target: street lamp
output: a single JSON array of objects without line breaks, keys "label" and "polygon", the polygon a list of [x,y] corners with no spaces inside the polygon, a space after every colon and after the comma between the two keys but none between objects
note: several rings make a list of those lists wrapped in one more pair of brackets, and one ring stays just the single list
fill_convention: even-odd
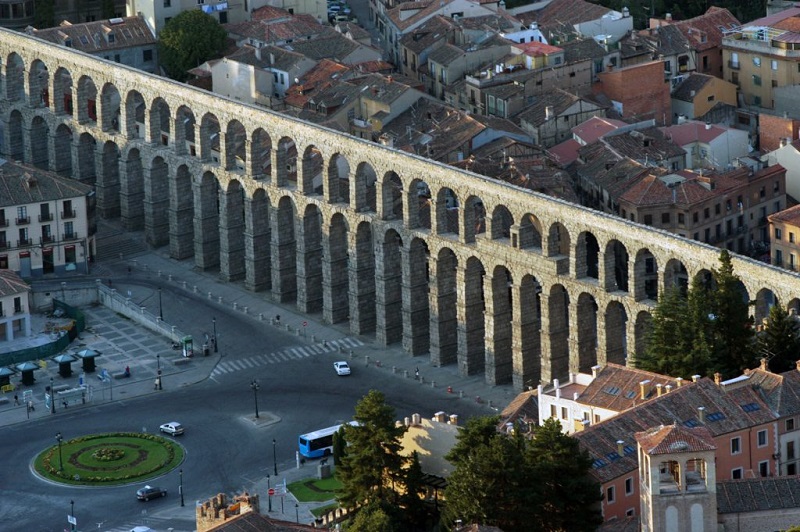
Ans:
[{"label": "street lamp", "polygon": [[159,300],[159,316],[161,321],[163,321],[163,317],[162,296],[162,290],[159,286],[158,290]]},{"label": "street lamp", "polygon": [[277,472],[276,451],[276,440],[274,437],[272,441],[273,445],[273,454],[274,474],[277,480]]},{"label": "street lamp", "polygon": [[50,399],[50,404],[51,414],[55,414],[55,407],[54,386],[54,380],[51,376],[50,381],[50,387],[49,391]]},{"label": "street lamp", "polygon": [[267,476],[268,490],[267,489],[268,497],[268,512],[272,512],[272,495],[270,494],[271,490],[270,481],[270,476],[268,472]]},{"label": "street lamp", "polygon": [[56,440],[58,444],[59,458],[59,471],[63,471],[62,445],[63,438],[61,433],[59,432],[58,432],[55,437]]},{"label": "street lamp", "polygon": [[300,524],[299,523],[299,507],[298,503],[295,504],[296,516],[296,523]]},{"label": "street lamp", "polygon": [[218,346],[216,328],[216,318],[214,317],[212,318],[213,328],[214,349],[215,354],[216,353],[218,352]]},{"label": "street lamp", "polygon": [[184,507],[184,495],[183,490],[182,473],[182,469],[179,470],[180,480],[179,490],[180,496],[180,503],[181,507]]},{"label": "street lamp", "polygon": [[157,388],[158,390],[162,390],[162,381],[161,377],[162,373],[160,367],[160,354],[156,354],[157,360]]},{"label": "street lamp", "polygon": [[255,413],[255,418],[259,419],[258,400],[258,396],[257,394],[260,388],[259,384],[257,379],[253,379],[250,384],[250,386],[254,393]]},{"label": "street lamp", "polygon": [[70,515],[71,519],[70,520],[71,530],[74,532],[75,530],[75,521],[76,521],[74,517],[74,500],[70,501],[71,506]]}]

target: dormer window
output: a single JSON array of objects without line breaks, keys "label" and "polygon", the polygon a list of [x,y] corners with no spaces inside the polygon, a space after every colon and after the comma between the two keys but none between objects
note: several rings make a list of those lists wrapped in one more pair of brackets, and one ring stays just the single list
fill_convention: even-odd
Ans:
[{"label": "dormer window", "polygon": [[72,47],[72,40],[71,38],[67,38],[65,39],[64,40],[64,46],[68,47]]},{"label": "dormer window", "polygon": [[109,32],[111,33],[108,33],[107,38],[108,43],[111,44],[115,43],[115,35],[113,32]]}]

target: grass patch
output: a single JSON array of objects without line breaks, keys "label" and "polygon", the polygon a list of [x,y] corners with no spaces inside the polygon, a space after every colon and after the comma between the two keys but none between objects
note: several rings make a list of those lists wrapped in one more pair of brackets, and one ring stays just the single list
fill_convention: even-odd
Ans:
[{"label": "grass patch", "polygon": [[324,479],[308,479],[295,482],[288,485],[288,490],[301,502],[322,502],[334,499],[336,493],[342,486],[340,481],[333,477]]},{"label": "grass patch", "polygon": [[312,509],[311,512],[315,517],[320,517],[326,514],[331,511],[335,510],[338,507],[338,503],[332,504]]},{"label": "grass patch", "polygon": [[176,467],[183,461],[184,453],[183,448],[174,442],[157,435],[134,433],[110,433],[90,435],[63,441],[59,451],[59,445],[55,445],[41,452],[34,462],[35,469],[42,476],[57,482],[74,485],[116,485],[145,480],[162,474]]}]

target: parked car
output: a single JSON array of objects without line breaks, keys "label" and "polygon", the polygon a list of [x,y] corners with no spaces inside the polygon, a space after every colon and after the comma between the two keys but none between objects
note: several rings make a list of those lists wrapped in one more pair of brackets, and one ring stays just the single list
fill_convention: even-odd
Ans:
[{"label": "parked car", "polygon": [[156,498],[163,497],[167,495],[167,490],[159,487],[151,486],[148,485],[136,491],[137,500],[148,501],[151,499]]},{"label": "parked car", "polygon": [[171,422],[160,425],[160,431],[164,433],[170,434],[174,436],[181,435],[184,433],[184,427],[178,422]]},{"label": "parked car", "polygon": [[351,373],[351,369],[346,361],[336,361],[333,365],[337,375],[341,376],[350,375]]}]

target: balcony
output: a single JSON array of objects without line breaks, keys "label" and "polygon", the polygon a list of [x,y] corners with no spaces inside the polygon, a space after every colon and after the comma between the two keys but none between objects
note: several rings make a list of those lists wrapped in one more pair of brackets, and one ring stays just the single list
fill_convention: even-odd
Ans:
[{"label": "balcony", "polygon": [[735,62],[730,60],[729,59],[728,64],[729,68],[733,70],[740,70],[740,62],[738,61]]},{"label": "balcony", "polygon": [[0,219],[0,227],[8,227],[9,223],[9,220],[7,219]]},{"label": "balcony", "polygon": [[73,232],[68,233],[64,233],[63,238],[63,240],[75,240],[79,239],[78,234],[78,233],[73,231]]},{"label": "balcony", "polygon": [[30,217],[25,216],[27,217],[19,217],[15,220],[17,225],[21,225],[30,224]]},{"label": "balcony", "polygon": [[9,245],[7,241],[0,241],[0,250],[3,250],[8,249]]},{"label": "balcony", "polygon": [[55,238],[51,235],[43,235],[40,239],[40,244],[45,245],[43,244],[53,243]]},{"label": "balcony", "polygon": [[44,214],[40,214],[38,217],[39,222],[48,222],[53,220],[53,215],[50,213],[46,213]]},{"label": "balcony", "polygon": [[73,209],[70,210],[62,211],[61,216],[62,219],[68,219],[75,218],[76,216],[76,211]]},{"label": "balcony", "polygon": [[32,245],[32,239],[28,238],[26,239],[19,239],[17,242],[17,247],[27,247]]}]

